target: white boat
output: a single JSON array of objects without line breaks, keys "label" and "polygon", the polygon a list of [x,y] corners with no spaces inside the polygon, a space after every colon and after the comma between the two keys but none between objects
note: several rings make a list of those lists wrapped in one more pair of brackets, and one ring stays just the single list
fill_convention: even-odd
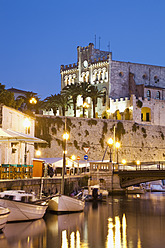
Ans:
[{"label": "white boat", "polygon": [[6,191],[0,192],[0,206],[7,208],[10,210],[10,214],[8,218],[8,221],[19,221],[34,220],[39,219],[43,217],[48,206],[46,202],[37,200],[34,194],[32,193],[27,193],[23,190],[8,190]]},{"label": "white boat", "polygon": [[127,186],[126,193],[129,194],[142,194],[146,192],[146,190],[140,186],[129,186],[128,188]]},{"label": "white boat", "polygon": [[8,208],[0,207],[0,230],[2,230],[6,224],[6,223],[8,219],[9,213],[10,215],[10,210]]},{"label": "white boat", "polygon": [[48,206],[48,210],[60,213],[78,212],[79,212],[83,211],[85,206],[85,202],[81,200],[79,200],[69,196],[58,194],[57,194],[49,201]]},{"label": "white boat", "polygon": [[93,185],[86,187],[83,188],[81,198],[85,200],[86,201],[103,201],[107,198],[109,193],[108,194],[108,190],[105,189],[99,186],[101,185],[97,184],[95,185]]}]

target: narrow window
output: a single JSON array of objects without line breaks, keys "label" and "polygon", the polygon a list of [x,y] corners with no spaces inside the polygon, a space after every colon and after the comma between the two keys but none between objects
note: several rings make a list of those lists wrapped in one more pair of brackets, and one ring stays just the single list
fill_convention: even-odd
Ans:
[{"label": "narrow window", "polygon": [[147,92],[147,97],[149,101],[151,97],[151,93],[149,89]]},{"label": "narrow window", "polygon": [[160,91],[157,91],[156,99],[160,99]]}]

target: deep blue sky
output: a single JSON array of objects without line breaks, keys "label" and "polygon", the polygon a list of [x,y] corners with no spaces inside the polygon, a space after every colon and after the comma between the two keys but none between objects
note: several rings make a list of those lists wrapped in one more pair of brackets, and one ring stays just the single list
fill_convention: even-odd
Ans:
[{"label": "deep blue sky", "polygon": [[95,34],[97,38],[96,48],[99,48],[99,35],[101,38],[100,46],[101,50],[108,50],[107,46],[109,41],[112,53],[113,60],[128,61],[138,63],[158,65],[165,66],[165,1],[163,0],[99,0],[69,0],[0,0],[0,82],[8,88],[12,87],[36,92],[42,99],[52,94],[59,93],[61,88],[60,73],[60,64],[64,65],[77,62],[77,46],[86,46],[91,42],[95,43]]}]

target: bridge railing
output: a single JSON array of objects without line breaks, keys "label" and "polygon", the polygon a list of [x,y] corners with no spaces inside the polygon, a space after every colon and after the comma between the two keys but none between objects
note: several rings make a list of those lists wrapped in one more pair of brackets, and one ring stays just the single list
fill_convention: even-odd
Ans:
[{"label": "bridge railing", "polygon": [[124,170],[128,171],[132,170],[130,171],[139,170],[165,170],[165,161],[156,161],[152,162],[142,162],[138,165],[135,164],[130,162],[131,163],[124,164],[126,165],[120,164],[118,166],[118,170]]}]

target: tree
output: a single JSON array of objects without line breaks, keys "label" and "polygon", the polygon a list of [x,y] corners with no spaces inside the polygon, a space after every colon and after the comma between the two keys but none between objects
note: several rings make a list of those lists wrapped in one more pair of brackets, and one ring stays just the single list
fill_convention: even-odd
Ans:
[{"label": "tree", "polygon": [[58,103],[60,108],[61,106],[62,111],[62,115],[65,116],[65,112],[68,107],[70,107],[70,98],[69,100],[67,96],[66,98],[65,96],[61,94],[57,94],[59,95],[59,102]]},{"label": "tree", "polygon": [[53,114],[56,116],[58,108],[59,108],[59,94],[55,95],[57,94],[53,95],[52,95],[44,99],[42,107],[47,109],[47,110],[51,109],[53,110]]},{"label": "tree", "polygon": [[10,92],[5,89],[5,85],[2,85],[0,82],[0,103],[1,103],[9,107],[11,107],[17,109],[20,107],[23,101],[24,100],[18,99],[15,100],[14,95],[14,93]]},{"label": "tree", "polygon": [[103,92],[93,85],[90,85],[88,90],[89,94],[88,92],[90,98],[92,99],[93,109],[93,118],[97,117],[96,116],[95,110],[97,102],[97,99],[100,98],[104,97],[104,92]]},{"label": "tree", "polygon": [[61,92],[61,96],[62,95],[68,98],[73,105],[74,113],[74,117],[76,117],[77,101],[78,94],[79,95],[81,94],[81,90],[80,85],[79,86],[76,82],[75,84],[68,85],[63,88]]},{"label": "tree", "polygon": [[[37,95],[38,94],[31,91],[27,91],[24,95],[18,96],[17,99],[23,99],[23,103],[21,107],[22,109],[22,111],[26,111],[27,110],[32,111],[39,112],[40,104],[41,106],[40,99]],[[31,103],[30,101],[33,97],[36,101],[36,103]]]},{"label": "tree", "polygon": [[58,95],[54,94],[56,95],[52,95],[48,97],[44,100],[43,107],[47,109],[51,109],[52,107],[54,115],[58,114],[57,113],[58,108],[61,108],[62,110],[62,115],[65,116],[65,112],[68,106],[69,108],[70,106],[70,104],[68,98],[61,94],[56,94]]},{"label": "tree", "polygon": [[[80,92],[82,93],[80,93],[82,97],[83,101],[83,106],[86,98],[90,96],[89,95],[90,90],[89,92],[90,84],[91,83],[83,82],[80,84]],[[83,118],[85,115],[85,108],[83,107]]]}]

